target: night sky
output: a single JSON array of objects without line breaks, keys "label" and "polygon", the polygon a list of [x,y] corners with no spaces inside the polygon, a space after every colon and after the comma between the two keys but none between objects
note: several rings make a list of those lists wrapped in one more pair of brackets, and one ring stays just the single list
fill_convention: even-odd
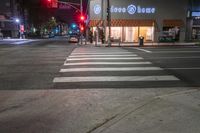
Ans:
[{"label": "night sky", "polygon": [[[34,23],[40,25],[40,23],[41,23],[47,19],[51,16],[54,16],[57,20],[59,22],[64,22],[69,24],[73,22],[77,22],[79,17],[79,12],[72,8],[64,9],[49,9],[44,6],[46,6],[45,3],[47,0],[31,0],[27,1],[25,0],[25,2],[27,2],[29,6],[28,7],[30,8],[29,11],[31,15],[30,15],[33,22]],[[69,2],[80,3],[80,0],[59,0],[61,1],[65,1]],[[89,0],[83,0],[83,6],[85,12],[87,5],[87,1]]]}]

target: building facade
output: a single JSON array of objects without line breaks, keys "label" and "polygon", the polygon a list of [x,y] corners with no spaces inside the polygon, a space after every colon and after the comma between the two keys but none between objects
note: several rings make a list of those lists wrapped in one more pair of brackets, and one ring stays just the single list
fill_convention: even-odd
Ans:
[{"label": "building facade", "polygon": [[[189,10],[189,1],[187,0],[171,0],[114,0],[110,0],[111,22],[111,35],[112,39],[120,39],[121,42],[138,42],[138,37],[143,36],[145,42],[159,42],[165,41],[163,42],[173,41],[182,42],[187,40],[188,38],[186,33],[188,29],[187,28],[187,21]],[[106,40],[108,36],[107,15],[107,1],[103,0],[90,0],[90,9],[89,13],[90,19],[89,25],[94,32],[98,32],[94,34],[102,35],[101,33],[105,34]],[[98,37],[101,38],[101,36]]]},{"label": "building facade", "polygon": [[0,25],[1,33],[3,33],[3,36],[6,37],[18,37],[19,29],[19,23],[16,23],[15,19],[18,18],[19,18],[20,14],[18,10],[19,6],[18,8],[19,5],[18,5],[16,0],[1,0],[0,9]]},{"label": "building facade", "polygon": [[191,0],[190,2],[189,13],[187,19],[187,39],[190,40],[195,41],[199,41],[200,39],[200,1],[198,0]]}]

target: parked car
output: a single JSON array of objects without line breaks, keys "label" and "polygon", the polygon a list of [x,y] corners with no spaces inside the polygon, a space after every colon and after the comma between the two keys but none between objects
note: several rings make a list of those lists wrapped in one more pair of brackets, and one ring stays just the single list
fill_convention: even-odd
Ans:
[{"label": "parked car", "polygon": [[55,36],[56,35],[52,32],[49,33],[49,38],[54,38]]},{"label": "parked car", "polygon": [[49,34],[44,34],[43,33],[42,38],[46,39],[49,38]]},{"label": "parked car", "polygon": [[67,40],[71,43],[78,43],[79,41],[79,37],[76,35],[72,35],[74,36],[69,36],[69,40]]}]

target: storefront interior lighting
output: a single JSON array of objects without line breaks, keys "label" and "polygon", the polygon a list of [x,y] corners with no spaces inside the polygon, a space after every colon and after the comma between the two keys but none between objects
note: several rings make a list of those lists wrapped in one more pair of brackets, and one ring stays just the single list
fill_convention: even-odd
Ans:
[{"label": "storefront interior lighting", "polygon": [[198,19],[200,19],[200,17],[195,17],[196,21]]}]

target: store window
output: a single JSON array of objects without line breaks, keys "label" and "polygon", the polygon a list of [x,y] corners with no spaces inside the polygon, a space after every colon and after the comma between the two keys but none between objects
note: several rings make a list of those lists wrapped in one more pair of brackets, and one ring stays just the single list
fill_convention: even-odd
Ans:
[{"label": "store window", "polygon": [[200,27],[193,27],[192,32],[192,39],[195,40],[200,40]]},{"label": "store window", "polygon": [[111,38],[113,41],[116,40],[120,39],[121,41],[122,33],[122,27],[111,27]]},{"label": "store window", "polygon": [[180,37],[180,28],[178,27],[163,27],[163,37],[166,38],[168,39],[166,40],[173,41],[179,41]]},{"label": "store window", "polygon": [[[194,17],[193,20],[192,35],[192,39],[195,40],[200,40],[200,17]],[[200,12],[199,11],[199,13],[200,13]]]},{"label": "store window", "polygon": [[154,34],[154,30],[153,27],[139,27],[139,36],[143,36],[145,41],[147,42],[151,41],[149,42],[153,41],[154,36],[153,32]]},{"label": "store window", "polygon": [[[154,37],[154,27],[111,27],[111,39],[114,41],[119,39],[123,42],[138,42],[138,40],[139,36],[143,36],[144,37],[144,41],[147,42],[152,42]],[[106,41],[108,38],[108,32],[109,30],[107,26],[106,35],[107,35],[106,37]]]},{"label": "store window", "polygon": [[125,33],[124,31],[125,37],[125,42],[137,42],[138,40],[138,27],[124,27],[124,29]]}]

